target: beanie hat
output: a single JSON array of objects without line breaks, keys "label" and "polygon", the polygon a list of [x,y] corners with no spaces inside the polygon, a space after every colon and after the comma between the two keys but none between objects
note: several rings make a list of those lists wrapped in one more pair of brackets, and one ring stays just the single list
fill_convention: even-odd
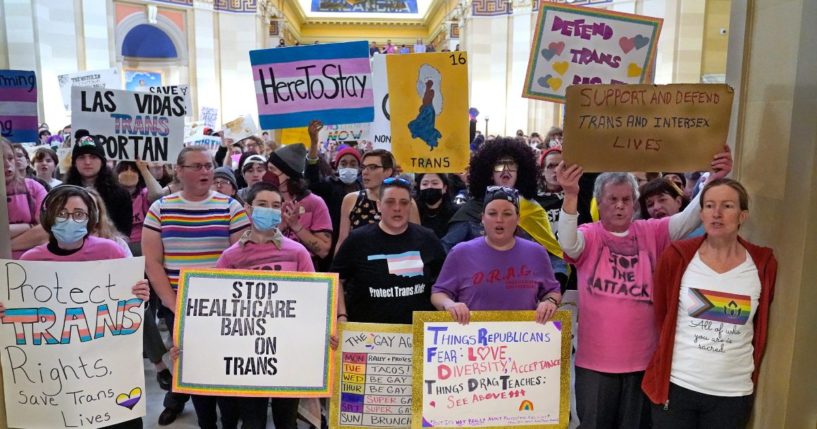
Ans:
[{"label": "beanie hat", "polygon": [[347,155],[351,155],[361,164],[361,156],[358,150],[352,147],[348,146],[344,146],[339,149],[335,156],[334,161],[335,166],[343,156]]},{"label": "beanie hat", "polygon": [[230,168],[221,166],[215,169],[214,174],[214,179],[221,178],[227,180],[232,186],[235,190],[239,190],[235,176],[233,172]]},{"label": "beanie hat", "polygon": [[104,162],[106,162],[106,157],[103,148],[95,142],[88,131],[84,129],[76,130],[75,137],[75,143],[72,152],[72,162],[74,162],[81,156],[85,154],[91,154],[97,156]]},{"label": "beanie hat", "polygon": [[301,142],[295,144],[285,145],[271,153],[268,161],[284,173],[291,178],[302,178],[305,169],[307,149]]},{"label": "beanie hat", "polygon": [[267,160],[264,156],[256,154],[252,154],[245,159],[241,167],[242,174],[253,164],[260,164],[266,167]]}]

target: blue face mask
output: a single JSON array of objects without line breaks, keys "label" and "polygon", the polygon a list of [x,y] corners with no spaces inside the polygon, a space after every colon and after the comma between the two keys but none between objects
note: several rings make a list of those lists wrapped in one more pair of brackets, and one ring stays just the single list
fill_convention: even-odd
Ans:
[{"label": "blue face mask", "polygon": [[273,229],[281,223],[281,210],[277,209],[257,206],[253,206],[251,216],[253,224],[259,231],[268,231]]},{"label": "blue face mask", "polygon": [[86,220],[82,222],[76,222],[71,219],[61,222],[55,222],[51,228],[51,232],[59,244],[63,244],[67,245],[76,243],[83,239],[88,234],[87,225],[88,221]]},{"label": "blue face mask", "polygon": [[358,175],[358,168],[339,168],[338,173],[339,179],[345,184],[350,184],[354,183],[357,179]]}]

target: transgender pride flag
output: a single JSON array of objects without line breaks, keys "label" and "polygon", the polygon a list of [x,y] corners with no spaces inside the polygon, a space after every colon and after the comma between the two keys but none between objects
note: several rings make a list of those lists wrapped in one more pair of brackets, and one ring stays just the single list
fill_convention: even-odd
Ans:
[{"label": "transgender pride flag", "polygon": [[36,77],[34,71],[0,70],[0,135],[14,143],[23,143],[38,142],[38,118]]},{"label": "transgender pride flag", "polygon": [[386,260],[389,274],[407,277],[411,277],[422,276],[424,265],[419,251],[410,251],[399,254],[391,254],[371,255],[366,258],[370,261],[377,260]]},{"label": "transgender pride flag", "polygon": [[267,49],[251,51],[250,56],[259,114],[259,121],[261,129],[275,129],[301,127],[308,125],[311,120],[316,119],[326,124],[366,123],[374,120],[373,95],[370,60],[367,41]]}]

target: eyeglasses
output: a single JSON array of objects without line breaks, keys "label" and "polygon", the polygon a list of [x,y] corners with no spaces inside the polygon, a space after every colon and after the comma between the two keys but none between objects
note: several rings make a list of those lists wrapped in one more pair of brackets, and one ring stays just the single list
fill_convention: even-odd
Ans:
[{"label": "eyeglasses", "polygon": [[232,186],[231,182],[222,180],[215,180],[213,183],[214,186],[219,187],[223,186],[228,185]]},{"label": "eyeglasses", "polygon": [[214,168],[214,164],[210,163],[200,164],[202,163],[195,163],[197,164],[185,165],[181,165],[181,167],[188,168],[195,171],[200,171],[203,169],[207,171],[209,171],[213,169]]},{"label": "eyeglasses", "polygon": [[61,223],[65,222],[70,218],[75,222],[80,223],[85,222],[88,218],[88,213],[80,210],[72,212],[68,212],[67,210],[61,210],[57,215],[55,220],[57,223]]},{"label": "eyeglasses", "polygon": [[372,172],[373,172],[379,169],[384,168],[382,165],[372,164],[367,164],[362,166],[362,169],[365,170]]},{"label": "eyeglasses", "polygon": [[502,172],[506,170],[510,172],[514,172],[518,171],[518,164],[513,161],[501,161],[494,165],[494,172]]},{"label": "eyeglasses", "polygon": [[383,182],[384,185],[391,185],[396,183],[399,184],[410,187],[411,183],[408,181],[402,178],[398,177],[392,177],[385,179]]}]

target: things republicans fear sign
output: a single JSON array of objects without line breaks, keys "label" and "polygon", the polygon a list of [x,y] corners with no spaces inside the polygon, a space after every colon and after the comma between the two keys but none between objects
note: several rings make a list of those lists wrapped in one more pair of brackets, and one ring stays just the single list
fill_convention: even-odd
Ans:
[{"label": "things republicans fear sign", "polygon": [[14,143],[38,142],[38,119],[37,102],[38,96],[36,75],[33,71],[6,70],[0,70],[0,136]]},{"label": "things republicans fear sign", "polygon": [[119,160],[137,160],[174,163],[183,145],[184,135],[184,118],[186,114],[185,96],[181,94],[171,94],[77,87],[72,87],[72,129],[87,129],[98,145],[102,146],[108,159]]},{"label": "things republicans fear sign", "polygon": [[173,391],[203,395],[273,397],[328,397],[331,392],[331,376],[334,359],[329,344],[329,337],[335,325],[337,296],[337,273],[303,273],[257,270],[182,269],[180,277],[173,341],[181,350],[173,380]]},{"label": "things republicans fear sign", "polygon": [[722,151],[727,139],[734,91],[726,84],[685,84],[655,85],[643,84],[639,85],[575,85],[568,88],[564,124],[564,159],[567,164],[578,163],[589,172],[618,171],[699,171],[707,169],[714,155]]},{"label": "things republicans fear sign", "polygon": [[142,341],[143,301],[132,294],[131,287],[144,277],[144,259],[140,257],[90,262],[43,262],[0,260],[0,297],[6,309],[0,328],[0,339],[5,405],[9,427],[30,428],[87,428],[108,426],[145,416],[145,395]]},{"label": "things republicans fear sign", "polygon": [[565,99],[565,90],[569,85],[584,84],[632,84],[652,82],[651,73],[656,54],[657,41],[662,25],[662,19],[591,8],[543,2],[540,9],[523,90],[523,97],[563,103]]},{"label": "things republicans fear sign", "polygon": [[412,375],[412,326],[407,325],[354,323],[340,323],[336,378],[338,383],[331,402],[330,427],[351,429],[364,428],[409,428],[411,423]]},{"label": "things republicans fear sign", "polygon": [[469,325],[462,325],[452,320],[449,312],[415,312],[413,316],[414,345],[413,406],[412,428],[436,427],[527,428],[566,428],[568,423],[569,358],[570,354],[570,318],[566,312],[558,312],[545,324],[536,324],[534,311],[472,312]]},{"label": "things republicans fear sign", "polygon": [[266,49],[251,51],[250,56],[259,114],[259,121],[261,129],[279,129],[307,126],[313,118],[327,124],[337,124],[371,122],[374,118],[371,70],[367,41],[352,42]]}]

